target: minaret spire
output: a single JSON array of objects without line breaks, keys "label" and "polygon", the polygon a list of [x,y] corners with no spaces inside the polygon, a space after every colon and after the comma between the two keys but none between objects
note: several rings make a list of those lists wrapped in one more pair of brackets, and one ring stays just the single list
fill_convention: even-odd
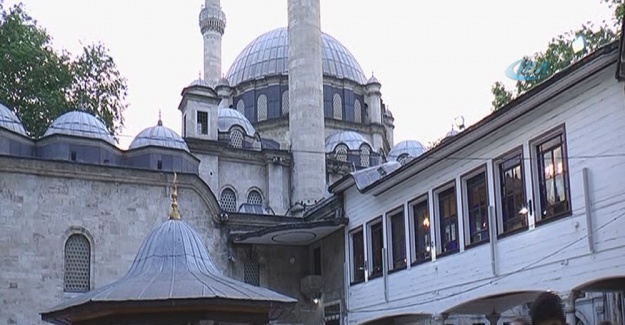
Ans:
[{"label": "minaret spire", "polygon": [[199,16],[199,22],[200,30],[203,36],[204,44],[204,79],[211,87],[215,87],[221,75],[221,51],[222,37],[224,33],[226,25],[226,17],[220,6],[220,0],[205,0],[205,5],[202,9]]}]

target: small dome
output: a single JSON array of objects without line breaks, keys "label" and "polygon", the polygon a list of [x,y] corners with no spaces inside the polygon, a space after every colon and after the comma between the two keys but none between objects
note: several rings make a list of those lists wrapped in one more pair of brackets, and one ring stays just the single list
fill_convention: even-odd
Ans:
[{"label": "small dome", "polygon": [[232,126],[238,126],[242,127],[247,135],[251,137],[255,136],[256,132],[254,128],[247,118],[235,109],[227,108],[218,108],[218,131],[224,133],[229,132]]},{"label": "small dome", "polygon": [[362,144],[367,144],[370,148],[371,145],[362,135],[356,132],[352,131],[342,131],[331,135],[326,138],[325,143],[325,149],[326,153],[333,152],[337,145],[342,144],[340,143],[347,145],[350,150],[359,150]]},{"label": "small dome", "polygon": [[209,87],[210,87],[209,83],[206,80],[199,78],[191,82],[188,87],[196,86]]},{"label": "small dome", "polygon": [[105,141],[115,146],[115,141],[113,136],[107,129],[104,123],[99,118],[84,111],[70,111],[57,118],[50,126],[44,135],[44,137],[50,136],[54,134],[59,134],[98,139]]},{"label": "small dome", "polygon": [[367,82],[367,84],[380,84],[380,83],[376,77],[372,74],[372,75]]},{"label": "small dome", "polygon": [[166,127],[162,126],[162,121],[159,119],[157,126],[147,128],[140,132],[134,139],[128,149],[134,149],[149,146],[154,146],[170,148],[183,150],[189,152],[186,142],[174,131]]},{"label": "small dome", "polygon": [[391,150],[388,155],[389,161],[398,161],[402,160],[406,158],[415,158],[421,155],[427,150],[425,146],[419,142],[414,140],[407,140],[397,143]]},{"label": "small dome", "polygon": [[451,130],[447,133],[445,137],[451,137],[457,135],[459,132],[457,130],[453,129]]},{"label": "small dome", "polygon": [[217,84],[217,86],[223,86],[230,87],[230,84],[227,78],[225,77],[221,77],[223,78],[220,78]]},{"label": "small dome", "polygon": [[7,107],[1,104],[0,105],[0,127],[27,137],[27,134],[21,122],[15,114]]}]

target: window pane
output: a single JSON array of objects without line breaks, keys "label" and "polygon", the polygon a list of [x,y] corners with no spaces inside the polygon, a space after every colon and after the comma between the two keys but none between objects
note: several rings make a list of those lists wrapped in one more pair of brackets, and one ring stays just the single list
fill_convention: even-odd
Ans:
[{"label": "window pane", "polygon": [[383,232],[382,223],[378,222],[370,227],[371,235],[371,247],[370,245],[371,256],[372,268],[370,272],[370,277],[374,277],[382,275],[382,264]]},{"label": "window pane", "polygon": [[522,174],[522,163],[521,154],[507,160],[500,165],[501,195],[502,228],[504,233],[527,227],[527,220],[525,215],[519,212],[526,206],[524,178]]},{"label": "window pane", "polygon": [[458,224],[455,188],[453,187],[444,191],[439,194],[439,210],[440,232],[441,250],[440,249],[441,254],[455,252],[459,249],[457,236],[458,230]]},{"label": "window pane", "polygon": [[430,250],[431,252],[431,241],[429,209],[427,200],[417,204],[413,208],[413,214],[415,246],[415,261],[419,262],[431,259]]},{"label": "window pane", "polygon": [[562,135],[559,135],[537,146],[539,174],[540,212],[540,220],[556,217],[564,214],[570,212],[570,206],[568,196],[568,174],[565,168],[565,159],[563,149]]},{"label": "window pane", "polygon": [[473,244],[489,240],[488,223],[488,204],[486,182],[486,173],[482,173],[471,178],[466,181],[467,191],[467,203],[469,227],[469,243]]},{"label": "window pane", "polygon": [[396,214],[395,214],[390,217],[391,231],[391,238],[392,250],[391,255],[392,261],[391,270],[400,269],[406,267],[405,237],[405,228],[404,215],[402,211]]},{"label": "window pane", "polygon": [[352,234],[352,252],[353,268],[352,272],[353,276],[353,282],[359,282],[364,281],[365,275],[365,270],[364,263],[365,259],[364,254],[364,242],[363,233],[364,232],[360,231]]}]

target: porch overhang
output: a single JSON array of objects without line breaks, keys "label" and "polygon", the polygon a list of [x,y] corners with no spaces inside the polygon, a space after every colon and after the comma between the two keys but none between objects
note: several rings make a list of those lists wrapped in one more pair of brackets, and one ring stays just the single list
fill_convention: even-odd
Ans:
[{"label": "porch overhang", "polygon": [[239,232],[231,233],[230,238],[233,243],[238,244],[253,244],[276,245],[282,245],[305,246],[317,241],[342,228],[349,223],[347,218],[337,218],[329,220],[323,220],[307,222],[282,224],[268,227],[262,229],[244,232]]}]

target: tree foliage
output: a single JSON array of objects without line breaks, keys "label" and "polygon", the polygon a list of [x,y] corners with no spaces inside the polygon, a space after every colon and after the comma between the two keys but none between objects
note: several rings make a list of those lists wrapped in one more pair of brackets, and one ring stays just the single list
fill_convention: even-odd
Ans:
[{"label": "tree foliage", "polygon": [[54,119],[66,112],[78,108],[92,113],[101,118],[111,133],[118,133],[123,124],[123,113],[126,108],[127,85],[125,79],[121,76],[113,59],[102,44],[98,44],[85,46],[81,55],[73,58],[65,51],[56,52],[51,45],[51,39],[46,30],[39,26],[35,20],[26,13],[21,4],[6,9],[0,0],[0,101],[17,113],[30,135],[34,137],[41,137]]},{"label": "tree foliage", "polygon": [[[619,30],[622,23],[625,10],[624,0],[601,0],[614,10],[612,25],[604,21],[597,27],[591,22],[584,23],[579,30],[571,31],[553,38],[545,51],[523,58],[535,62],[538,67],[544,64],[547,69],[530,80],[517,81],[515,89],[511,90],[506,88],[502,82],[497,82],[491,87],[491,91],[494,97],[492,104],[493,110],[497,110],[551,76],[567,67],[578,60],[584,57],[587,53],[592,52],[604,45],[617,39]],[[573,49],[573,42],[580,35],[584,37],[586,41],[586,50],[575,53]]]}]

